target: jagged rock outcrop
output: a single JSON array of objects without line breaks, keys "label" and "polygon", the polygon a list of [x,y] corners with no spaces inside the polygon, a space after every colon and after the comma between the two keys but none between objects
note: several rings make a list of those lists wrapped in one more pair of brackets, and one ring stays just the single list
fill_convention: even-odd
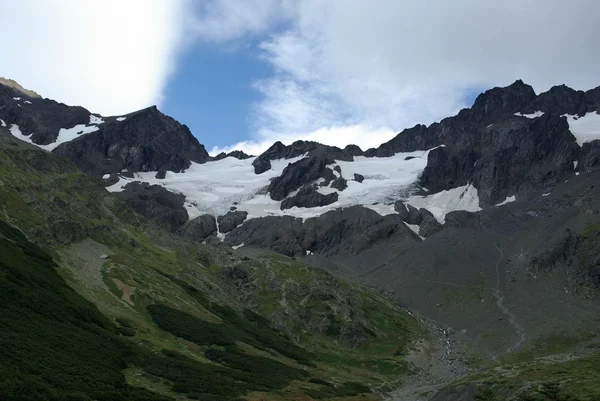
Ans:
[{"label": "jagged rock outcrop", "polygon": [[347,180],[342,177],[337,177],[331,184],[331,188],[337,189],[337,190],[341,191],[345,190],[348,186],[347,184]]},{"label": "jagged rock outcrop", "polygon": [[361,183],[363,182],[365,178],[362,174],[354,173],[354,181],[359,182],[357,183]]},{"label": "jagged rock outcrop", "polygon": [[205,149],[191,133],[186,126],[163,114],[154,106],[128,115],[125,120],[120,121],[116,119],[109,120],[98,126],[99,130],[82,136],[58,146],[54,152],[73,161],[83,170],[91,175],[98,176],[109,173],[117,173],[125,169],[133,172],[146,171],[159,171],[162,177],[167,170],[178,172],[188,168],[192,162],[203,163],[210,159]]},{"label": "jagged rock outcrop", "polygon": [[398,214],[402,221],[406,222],[408,224],[415,225],[419,225],[423,221],[423,217],[419,209],[417,209],[413,206],[409,204],[406,204],[402,201],[396,201],[394,205],[394,209]]},{"label": "jagged rock outcrop", "polygon": [[14,81],[2,80],[0,84],[0,117],[7,125],[16,124],[24,135],[31,135],[30,139],[36,144],[45,145],[56,141],[61,128],[70,128],[80,124],[89,124],[91,113],[83,107],[66,105],[49,99],[43,99],[34,92],[26,90]]},{"label": "jagged rock outcrop", "polygon": [[124,190],[120,192],[116,192],[115,195],[122,200],[137,213],[158,226],[172,232],[176,231],[188,221],[188,214],[184,207],[185,196],[173,193],[158,185],[149,185],[148,183],[132,182],[125,185]]},{"label": "jagged rock outcrop", "polygon": [[320,184],[320,186],[329,186],[332,181],[336,179],[336,177],[332,169],[330,168],[326,168],[321,175],[321,178],[323,178],[323,180]]},{"label": "jagged rock outcrop", "polygon": [[343,254],[352,255],[368,248],[374,244],[394,237],[396,240],[420,241],[418,237],[407,227],[397,215],[382,216],[370,209],[359,206],[333,210],[317,217],[304,220],[287,216],[271,216],[249,220],[229,233],[225,240],[225,245],[238,245],[243,243],[247,246],[252,246],[270,249],[288,256],[302,256],[308,251],[326,255]]},{"label": "jagged rock outcrop", "polygon": [[243,223],[246,219],[249,213],[245,211],[230,211],[224,215],[217,218],[218,225],[219,229],[219,232],[223,233],[227,233]]},{"label": "jagged rock outcrop", "polygon": [[334,203],[338,200],[338,193],[334,192],[326,195],[319,193],[314,186],[306,186],[299,191],[296,195],[283,200],[280,205],[281,210],[289,209],[293,207],[299,207],[308,208],[324,206]]},{"label": "jagged rock outcrop", "polygon": [[588,173],[597,169],[600,168],[600,140],[596,140],[584,143],[581,150],[578,161],[576,170],[586,173]]},{"label": "jagged rock outcrop", "polygon": [[518,191],[529,192],[563,179],[573,172],[573,162],[579,158],[579,148],[565,118],[550,114],[546,114],[536,119],[510,116],[480,130],[477,139],[464,148],[453,146],[441,147],[433,150],[429,153],[427,166],[420,179],[420,184],[434,193],[464,185],[470,182],[477,188],[480,201],[485,205],[493,205],[504,199],[510,194]]},{"label": "jagged rock outcrop", "polygon": [[352,161],[354,156],[362,155],[362,151],[357,145],[349,145],[342,149],[310,141],[297,141],[288,146],[284,145],[279,141],[274,144],[266,151],[255,159],[253,163],[256,174],[261,174],[271,168],[270,160],[288,159],[305,155],[334,160]]},{"label": "jagged rock outcrop", "polygon": [[426,238],[442,230],[443,228],[442,223],[441,225],[429,210],[423,208],[419,209],[419,213],[422,218],[422,222],[420,223],[419,230],[419,235]]},{"label": "jagged rock outcrop", "polygon": [[560,85],[553,87],[546,92],[540,94],[525,107],[522,112],[528,114],[540,111],[549,114],[561,115],[565,114],[582,116],[588,112],[600,111],[600,87],[586,92],[570,88],[565,85]]},{"label": "jagged rock outcrop", "polygon": [[205,214],[188,221],[186,224],[181,227],[179,231],[180,235],[193,241],[200,242],[204,241],[216,236],[217,230],[217,222],[214,216]]},{"label": "jagged rock outcrop", "polygon": [[235,150],[228,153],[222,152],[212,158],[213,161],[216,161],[221,160],[227,157],[232,157],[236,158],[240,160],[244,160],[252,157],[254,156],[248,155],[243,151]]},{"label": "jagged rock outcrop", "polygon": [[269,185],[268,190],[270,197],[274,200],[280,201],[286,198],[289,193],[323,176],[327,165],[334,161],[320,157],[311,156],[290,164],[285,168],[280,176],[274,178]]}]

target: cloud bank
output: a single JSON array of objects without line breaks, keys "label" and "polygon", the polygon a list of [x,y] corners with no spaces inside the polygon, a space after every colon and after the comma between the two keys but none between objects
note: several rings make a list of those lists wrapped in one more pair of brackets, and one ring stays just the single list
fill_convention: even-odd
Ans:
[{"label": "cloud bank", "polygon": [[16,80],[25,87],[34,90],[44,97],[56,99],[66,103],[80,105],[105,115],[115,115],[125,113],[160,102],[162,91],[174,67],[175,58],[182,42],[185,26],[185,15],[190,6],[187,0],[65,0],[56,1],[36,0],[0,0],[0,15],[4,16],[0,29],[0,47],[2,51],[2,63],[0,75]]},{"label": "cloud bank", "polygon": [[[593,0],[532,0],[526,1],[434,0],[426,2],[380,0],[329,1],[299,0],[290,5],[286,2],[271,1],[274,10],[285,10],[280,18],[259,10],[253,2],[236,3],[236,15],[244,15],[252,9],[260,13],[250,26],[242,19],[220,14],[229,34],[225,37],[211,39],[226,41],[251,32],[268,33],[256,51],[273,68],[272,76],[253,85],[263,98],[256,106],[252,118],[256,134],[255,141],[236,145],[247,150],[261,148],[257,144],[278,139],[288,142],[301,137],[327,142],[337,133],[337,144],[370,142],[374,132],[397,131],[417,123],[431,123],[456,112],[467,105],[467,94],[499,85],[507,85],[520,78],[540,92],[562,82],[577,89],[587,89],[600,85],[598,70],[600,63],[600,25],[596,21],[600,11],[600,2]],[[269,21],[288,21],[284,28],[268,28]],[[227,0],[212,2],[216,4],[232,4]]]}]

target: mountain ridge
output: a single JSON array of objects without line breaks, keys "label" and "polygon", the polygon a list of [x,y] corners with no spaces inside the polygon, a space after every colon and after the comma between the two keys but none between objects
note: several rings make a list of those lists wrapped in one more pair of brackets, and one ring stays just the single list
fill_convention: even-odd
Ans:
[{"label": "mountain ridge", "polygon": [[[584,92],[558,85],[539,95],[519,79],[507,87],[490,89],[478,96],[471,108],[432,124],[408,128],[381,146],[364,151],[353,144],[342,149],[313,142],[276,143],[263,154],[251,158],[241,152],[211,157],[185,126],[151,108],[118,117],[104,117],[50,101],[16,100],[14,89],[0,87],[0,179],[4,218],[58,255],[70,284],[111,318],[134,317],[133,331],[156,349],[164,348],[167,358],[136,353],[129,362],[147,374],[168,379],[158,393],[173,397],[182,384],[207,390],[206,383],[183,383],[155,366],[157,361],[182,368],[173,352],[223,366],[249,356],[266,357],[265,366],[279,366],[282,374],[265,396],[286,399],[276,387],[311,400],[367,392],[352,382],[362,375],[399,401],[423,398],[418,390],[427,387],[436,401],[454,400],[457,395],[473,401],[483,392],[493,399],[539,398],[539,389],[555,385],[567,395],[584,394],[582,401],[600,396],[598,385],[588,379],[597,356],[600,304],[599,236],[600,228],[600,87]],[[299,351],[289,361],[277,335],[264,325],[260,341],[250,340],[260,319],[249,312],[257,313],[303,348],[325,356],[313,369]],[[341,383],[332,384],[321,368],[329,366],[338,374],[349,368]],[[238,396],[256,388],[255,376],[237,377],[248,384],[235,389]],[[306,367],[315,381],[308,383],[304,374],[273,364],[273,360],[295,369]],[[128,381],[156,390],[154,384],[129,372]],[[545,382],[527,373],[540,368],[548,376]],[[570,380],[559,373],[567,364],[575,373]],[[225,336],[216,322],[226,325],[236,338]],[[77,123],[54,131],[58,120]],[[17,140],[35,142],[48,152]],[[210,397],[225,395],[210,387]],[[51,137],[65,141],[53,148]],[[170,150],[169,136],[179,138]],[[512,376],[500,373],[513,370],[522,373]],[[49,119],[48,110],[63,114]],[[405,377],[409,370],[420,372],[414,377]],[[365,343],[375,347],[363,353]]]}]

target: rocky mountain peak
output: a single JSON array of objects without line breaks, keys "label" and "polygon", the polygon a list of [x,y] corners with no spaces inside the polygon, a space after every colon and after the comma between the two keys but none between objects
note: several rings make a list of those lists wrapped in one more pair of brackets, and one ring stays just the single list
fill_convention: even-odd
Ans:
[{"label": "rocky mountain peak", "polygon": [[146,171],[158,171],[158,176],[163,175],[168,170],[177,172],[189,167],[192,162],[203,163],[210,159],[207,151],[192,134],[187,126],[181,124],[174,119],[160,112],[155,105],[119,118],[110,118],[100,125],[97,131],[79,137],[56,148],[57,153],[72,160],[85,171],[93,175],[100,176],[106,174],[118,173],[125,169],[131,172]]},{"label": "rocky mountain peak", "polygon": [[471,110],[475,114],[483,117],[494,116],[518,112],[522,109],[530,102],[536,98],[536,94],[531,86],[526,84],[520,79],[506,87],[497,87],[489,90],[481,94],[477,97]]},{"label": "rocky mountain peak", "polygon": [[11,79],[7,79],[2,77],[0,77],[0,85],[4,86],[5,87],[10,88],[15,91],[22,95],[26,96],[30,98],[36,98],[41,99],[41,96],[35,92],[31,90],[26,89],[23,87],[17,82]]}]

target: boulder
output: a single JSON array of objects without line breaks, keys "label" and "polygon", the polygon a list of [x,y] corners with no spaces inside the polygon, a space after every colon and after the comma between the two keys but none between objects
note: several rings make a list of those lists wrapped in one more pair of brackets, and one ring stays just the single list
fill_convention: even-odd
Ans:
[{"label": "boulder", "polygon": [[230,211],[224,215],[217,218],[219,230],[219,232],[224,233],[228,233],[236,227],[242,224],[246,219],[249,213],[245,211]]},{"label": "boulder", "polygon": [[283,210],[295,207],[303,207],[307,208],[325,206],[333,203],[338,200],[338,193],[334,192],[330,194],[324,195],[316,191],[316,189],[312,186],[307,186],[302,189],[294,196],[283,200],[280,207]]},{"label": "boulder", "polygon": [[206,214],[195,218],[187,222],[179,231],[180,235],[185,237],[194,241],[201,242],[205,240],[210,237],[215,236],[217,232],[217,226],[216,219],[211,215]]},{"label": "boulder", "polygon": [[337,189],[340,191],[342,191],[347,188],[347,180],[342,177],[337,177],[331,184],[331,188]]}]

